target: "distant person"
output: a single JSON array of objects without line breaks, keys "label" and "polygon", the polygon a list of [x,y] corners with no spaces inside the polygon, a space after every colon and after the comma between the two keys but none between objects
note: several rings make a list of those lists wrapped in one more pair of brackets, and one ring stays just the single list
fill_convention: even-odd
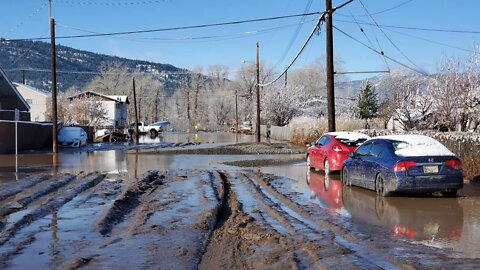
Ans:
[{"label": "distant person", "polygon": [[271,135],[271,124],[269,123],[267,123],[266,130],[266,135],[267,139],[270,139]]}]

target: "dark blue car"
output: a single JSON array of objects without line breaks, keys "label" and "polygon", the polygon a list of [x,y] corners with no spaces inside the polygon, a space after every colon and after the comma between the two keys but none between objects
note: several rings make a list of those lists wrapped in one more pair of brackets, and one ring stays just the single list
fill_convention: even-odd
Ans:
[{"label": "dark blue car", "polygon": [[380,196],[387,196],[395,192],[418,193],[429,193],[440,192],[445,196],[455,196],[458,189],[463,188],[463,174],[460,160],[442,144],[430,137],[419,135],[392,135],[373,138],[365,142],[354,152],[349,154],[349,158],[344,163],[342,169],[342,181],[344,185],[353,185],[375,190]]}]

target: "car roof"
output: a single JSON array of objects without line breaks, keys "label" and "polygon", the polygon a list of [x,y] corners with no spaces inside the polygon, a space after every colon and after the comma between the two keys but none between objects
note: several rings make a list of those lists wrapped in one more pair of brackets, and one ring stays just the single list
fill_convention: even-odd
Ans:
[{"label": "car roof", "polygon": [[359,139],[369,139],[371,138],[367,135],[362,133],[356,132],[327,132],[329,133],[325,133],[325,135],[329,135],[337,139],[345,139],[353,141],[355,141]]},{"label": "car roof", "polygon": [[438,141],[430,137],[424,135],[412,134],[406,134],[402,135],[389,135],[376,137],[372,139],[367,141],[384,140],[400,142],[404,143],[404,145],[400,146],[395,152],[396,155],[405,157],[426,156],[454,156],[456,155]]}]

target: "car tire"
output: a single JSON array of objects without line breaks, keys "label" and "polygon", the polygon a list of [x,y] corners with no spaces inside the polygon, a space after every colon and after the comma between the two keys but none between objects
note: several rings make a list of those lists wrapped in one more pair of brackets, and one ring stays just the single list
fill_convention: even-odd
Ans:
[{"label": "car tire", "polygon": [[330,177],[327,175],[325,175],[324,182],[324,189],[327,193],[328,192],[330,183]]},{"label": "car tire", "polygon": [[343,167],[342,170],[341,175],[341,179],[343,186],[351,186],[351,184],[349,180],[349,177],[347,168]]},{"label": "car tire", "polygon": [[326,158],[324,161],[324,169],[325,175],[329,175],[331,172],[328,159]]},{"label": "car tire", "polygon": [[307,167],[307,170],[310,171],[315,168],[311,166],[311,162],[310,155],[307,155],[306,163]]},{"label": "car tire", "polygon": [[383,197],[390,195],[388,194],[390,193],[386,190],[385,185],[384,179],[383,175],[379,173],[376,178],[375,183],[375,190],[377,194]]},{"label": "car tire", "polygon": [[153,129],[152,128],[149,132],[152,137],[156,137],[158,134],[157,130]]},{"label": "car tire", "polygon": [[450,190],[441,192],[442,196],[445,197],[457,197],[457,189],[454,189]]}]

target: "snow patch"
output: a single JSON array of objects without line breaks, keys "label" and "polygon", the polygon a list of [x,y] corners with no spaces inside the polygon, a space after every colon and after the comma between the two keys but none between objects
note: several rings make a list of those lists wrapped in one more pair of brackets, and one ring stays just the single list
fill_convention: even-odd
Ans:
[{"label": "snow patch", "polygon": [[337,139],[343,139],[351,141],[356,141],[360,139],[369,139],[371,138],[367,135],[362,133],[356,132],[328,132],[330,133],[326,133],[326,134],[334,136]]},{"label": "snow patch", "polygon": [[398,156],[407,157],[430,156],[454,156],[456,155],[438,141],[430,137],[422,135],[416,135],[411,134],[407,135],[391,135],[375,137],[375,138],[392,140],[402,142],[404,143],[399,144],[395,153]]}]

